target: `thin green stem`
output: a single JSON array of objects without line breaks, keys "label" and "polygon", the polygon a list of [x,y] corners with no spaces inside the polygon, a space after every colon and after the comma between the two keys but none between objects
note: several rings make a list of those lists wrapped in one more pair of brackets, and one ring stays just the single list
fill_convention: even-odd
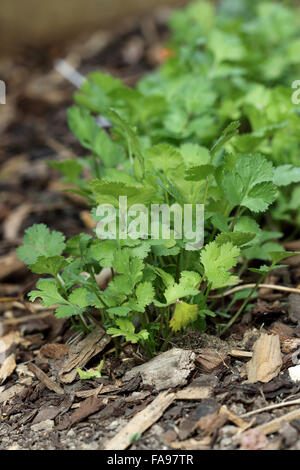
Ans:
[{"label": "thin green stem", "polygon": [[258,280],[255,285],[251,290],[248,295],[245,299],[241,306],[236,313],[229,321],[221,330],[219,335],[221,336],[233,325],[245,308],[249,302],[253,294],[258,287],[259,284],[263,283],[264,280],[269,271],[268,272],[263,274]]}]

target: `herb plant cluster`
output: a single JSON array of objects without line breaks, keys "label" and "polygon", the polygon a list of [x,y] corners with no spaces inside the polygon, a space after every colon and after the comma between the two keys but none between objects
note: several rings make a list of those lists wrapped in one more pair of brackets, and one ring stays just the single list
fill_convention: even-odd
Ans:
[{"label": "herb plant cluster", "polygon": [[[42,223],[26,230],[23,246],[18,249],[18,255],[34,273],[48,276],[38,281],[36,289],[30,293],[31,301],[39,298],[45,307],[56,305],[56,317],[69,317],[75,327],[87,332],[92,329],[99,315],[108,333],[142,345],[151,354],[166,347],[171,335],[190,326],[205,330],[207,317],[214,317],[213,322],[224,328],[224,311],[209,300],[209,292],[237,284],[240,280],[234,269],[238,265],[240,276],[254,260],[261,260],[263,266],[253,269],[262,280],[274,266],[287,256],[277,241],[286,227],[299,230],[298,212],[300,203],[299,193],[300,169],[297,165],[300,145],[300,108],[291,102],[291,82],[300,77],[299,52],[300,48],[299,17],[294,10],[277,3],[252,0],[224,0],[218,8],[210,2],[196,2],[174,13],[170,21],[171,37],[168,47],[170,57],[160,69],[142,79],[134,89],[125,87],[119,79],[99,72],[92,73],[75,97],[76,105],[69,110],[68,117],[70,128],[87,151],[87,157],[51,163],[91,205],[92,215],[97,223],[96,207],[106,202],[118,208],[119,196],[128,196],[128,205],[137,204],[201,204],[205,205],[205,244],[200,251],[185,251],[185,239],[130,239],[102,240],[93,235],[84,233],[67,240],[62,233],[51,231]],[[103,268],[111,268],[112,278],[104,291],[97,285],[97,276]],[[96,115],[104,116],[111,124],[109,131],[99,128]],[[245,305],[253,293],[246,292]],[[265,214],[271,214],[272,226]]]}]

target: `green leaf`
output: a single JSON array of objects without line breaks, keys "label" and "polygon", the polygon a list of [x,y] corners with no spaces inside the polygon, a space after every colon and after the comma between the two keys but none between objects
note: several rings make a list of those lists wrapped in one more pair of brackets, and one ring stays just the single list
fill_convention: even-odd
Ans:
[{"label": "green leaf", "polygon": [[100,263],[101,267],[113,267],[113,261],[117,244],[115,240],[94,240],[91,245],[88,252],[90,256]]},{"label": "green leaf", "polygon": [[186,167],[192,167],[200,165],[207,165],[211,159],[209,150],[205,147],[192,143],[186,143],[180,146],[180,151],[182,156]]},{"label": "green leaf", "polygon": [[259,154],[242,156],[237,159],[235,163],[235,167],[228,171],[225,164],[223,168],[223,176],[218,175],[218,183],[222,186],[226,199],[234,206],[240,205],[246,207],[254,212],[261,212],[267,209],[268,206],[273,203],[276,198],[276,188],[272,182],[274,175],[274,169],[271,162],[268,162],[265,157]]},{"label": "green leaf", "polygon": [[147,340],[149,333],[145,330],[140,331],[139,333],[135,333],[135,328],[133,324],[130,320],[120,318],[116,320],[116,324],[117,324],[119,328],[109,328],[107,331],[108,334],[112,335],[112,337],[125,336],[126,341],[129,341],[135,344],[136,343],[142,340]]},{"label": "green leaf", "polygon": [[199,288],[201,277],[197,272],[189,271],[182,271],[179,283],[175,283],[167,287],[166,291],[164,293],[168,306],[169,305],[176,302],[178,299],[189,296],[193,295],[197,295],[199,292]]},{"label": "green leaf", "polygon": [[60,303],[64,304],[68,302],[61,296],[55,283],[51,281],[47,280],[39,280],[36,286],[39,290],[34,290],[29,293],[29,297],[32,303],[38,298],[40,298],[43,300],[41,302],[44,307],[50,307],[56,303]]},{"label": "green leaf", "polygon": [[170,321],[170,326],[173,332],[177,332],[196,320],[198,315],[198,305],[191,305],[179,300],[176,304],[174,312],[172,317]]},{"label": "green leaf", "polygon": [[127,196],[127,203],[128,207],[135,204],[146,204],[154,203],[157,199],[157,188],[154,187],[148,184],[142,184],[136,183],[134,186],[120,181],[100,180],[97,179],[90,182],[88,186],[91,191],[95,196],[96,202],[99,204],[109,203],[118,209],[119,205],[119,196]]},{"label": "green leaf", "polygon": [[267,182],[272,182],[274,175],[274,169],[273,164],[261,155],[259,154],[254,154],[250,155],[239,157],[236,163],[236,170],[243,182],[244,186],[248,189],[252,189],[256,185],[260,183]]},{"label": "green leaf", "polygon": [[[84,108],[80,108],[73,106],[68,111],[68,118],[69,126],[73,133],[76,135],[82,146],[86,148],[102,160],[105,166],[109,167],[113,167],[124,160],[125,156],[124,150],[115,142],[110,138],[106,132],[97,125],[94,119],[88,110]],[[74,167],[72,171],[76,171]]]},{"label": "green leaf", "polygon": [[300,252],[280,251],[270,251],[269,254],[271,257],[273,265],[274,264],[276,264],[282,260],[295,255],[299,255],[300,253]]},{"label": "green leaf", "polygon": [[79,177],[83,170],[83,168],[81,164],[76,160],[64,160],[62,161],[50,161],[48,164],[53,168],[54,168],[60,172],[64,177],[64,181],[68,183],[75,184],[75,186],[78,182]]},{"label": "green leaf", "polygon": [[79,315],[83,314],[85,310],[73,304],[63,304],[65,305],[60,305],[55,311],[55,316],[58,318],[68,318]]},{"label": "green leaf", "polygon": [[193,166],[186,170],[185,175],[185,179],[189,181],[199,181],[204,179],[204,180],[209,176],[213,175],[214,173],[214,165],[210,165],[206,164],[208,165]]},{"label": "green leaf", "polygon": [[148,168],[150,162],[153,168],[157,170],[162,170],[165,174],[171,169],[175,169],[184,162],[179,151],[175,148],[168,144],[159,144],[147,150],[147,160],[146,167]]},{"label": "green leaf", "polygon": [[220,234],[216,237],[215,241],[218,245],[222,245],[229,242],[238,247],[239,247],[243,246],[247,244],[255,238],[256,234],[244,232],[232,232],[230,233],[224,233]]},{"label": "green leaf", "polygon": [[126,317],[132,310],[132,308],[127,306],[121,306],[119,307],[112,307],[107,310],[108,313],[114,315],[118,316],[119,317]]},{"label": "green leaf", "polygon": [[159,276],[162,280],[165,286],[168,287],[172,286],[175,282],[173,276],[162,269],[158,267],[155,267],[155,268],[151,266],[151,267]]},{"label": "green leaf", "polygon": [[205,276],[207,280],[211,285],[212,289],[215,289],[227,286],[233,285],[239,282],[238,277],[233,275],[228,271],[237,264],[239,253],[240,255],[240,249],[229,242],[220,245],[215,241],[205,246],[201,251],[200,258],[205,270]]},{"label": "green leaf", "polygon": [[86,371],[84,371],[78,367],[77,370],[81,381],[82,380],[89,380],[97,378],[102,378],[102,374],[101,374],[104,363],[104,362],[102,359],[97,369],[90,369]]},{"label": "green leaf", "polygon": [[17,249],[17,254],[20,260],[27,264],[32,265],[36,263],[39,257],[52,257],[61,255],[65,248],[65,236],[60,232],[54,231],[50,232],[49,228],[43,224],[36,224],[26,230],[22,246]]},{"label": "green leaf", "polygon": [[262,212],[266,210],[269,206],[271,204],[275,201],[276,197],[276,190],[273,183],[268,182],[262,183],[257,185],[250,190],[246,196],[242,199],[241,204],[254,212]]},{"label": "green leaf", "polygon": [[29,266],[30,270],[34,273],[39,274],[49,274],[55,277],[59,272],[61,270],[67,266],[69,264],[67,260],[61,256],[56,256],[47,258],[47,257],[42,256],[40,257],[39,257],[36,263],[32,265]]},{"label": "green leaf", "polygon": [[73,290],[71,294],[69,295],[68,300],[73,304],[75,304],[81,308],[84,308],[88,306],[89,304],[89,302],[87,298],[88,293],[87,289],[83,288],[78,288],[74,290]]},{"label": "green leaf", "polygon": [[152,303],[154,299],[155,294],[154,289],[151,283],[149,282],[143,282],[138,285],[136,290],[136,294],[138,305],[142,308],[143,308]]},{"label": "green leaf", "polygon": [[115,109],[110,109],[107,113],[107,117],[113,122],[114,126],[114,133],[121,137],[125,143],[127,143],[128,150],[129,156],[136,155],[140,161],[143,162],[143,155],[141,143],[139,138],[135,130],[131,127],[129,123],[125,121]]},{"label": "green leaf", "polygon": [[208,47],[213,53],[218,64],[224,61],[238,61],[244,58],[246,51],[239,37],[236,35],[226,33],[218,29],[214,29],[211,33],[208,40]]},{"label": "green leaf", "polygon": [[273,181],[275,185],[280,186],[286,186],[292,183],[295,183],[300,182],[300,167],[294,167],[294,166],[290,164],[285,164],[287,165],[282,165],[277,167],[275,170],[274,177]]},{"label": "green leaf", "polygon": [[238,134],[238,130],[240,126],[240,122],[238,121],[234,121],[227,126],[219,138],[211,149],[211,155],[215,155],[232,137]]}]

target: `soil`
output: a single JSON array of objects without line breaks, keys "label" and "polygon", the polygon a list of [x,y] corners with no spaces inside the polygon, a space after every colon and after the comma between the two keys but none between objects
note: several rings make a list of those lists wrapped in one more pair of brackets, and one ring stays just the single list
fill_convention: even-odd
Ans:
[{"label": "soil", "polygon": [[[0,218],[1,222],[0,237],[0,319],[0,364],[10,357],[0,381],[0,449],[103,449],[132,419],[149,406],[160,392],[145,383],[139,375],[127,382],[123,378],[127,371],[146,362],[149,358],[136,346],[123,344],[118,357],[112,343],[108,344],[86,364],[87,368],[98,366],[101,359],[105,358],[104,378],[84,381],[77,378],[68,384],[60,379],[59,373],[74,343],[79,342],[66,321],[55,319],[52,313],[27,302],[26,295],[37,279],[15,257],[15,249],[20,243],[24,230],[34,223],[45,223],[69,236],[89,230],[88,208],[80,197],[62,191],[64,187],[58,174],[48,166],[46,162],[80,154],[81,150],[66,124],[66,110],[72,102],[73,86],[52,69],[54,58],[64,57],[83,74],[98,68],[120,77],[129,85],[133,85],[138,78],[160,64],[164,56],[162,46],[167,36],[165,16],[158,13],[113,36],[100,32],[54,49],[26,49],[20,56],[0,61],[0,77],[9,83],[9,93],[6,107],[0,118],[1,141],[0,146]],[[300,335],[300,295],[261,289],[247,312],[224,339],[217,338],[213,327],[205,334],[192,330],[172,339],[168,347],[193,351],[194,357],[190,374],[168,393],[176,393],[190,386],[200,392],[209,390],[207,398],[189,399],[175,399],[156,421],[130,445],[130,449],[300,449],[300,413],[297,417],[298,403],[283,407],[283,402],[300,399],[300,384],[291,380],[288,368],[295,365]],[[247,365],[250,359],[253,346],[263,332],[278,336],[282,353],[281,371],[268,382],[247,383]],[[274,273],[269,283],[298,287],[300,281],[300,262],[294,262]],[[285,417],[273,432],[264,432],[258,427],[280,417]],[[270,405],[280,406],[257,412]],[[292,419],[287,415],[294,411],[296,416]],[[250,417],[244,415],[256,410]],[[237,302],[232,313],[239,307]]]}]

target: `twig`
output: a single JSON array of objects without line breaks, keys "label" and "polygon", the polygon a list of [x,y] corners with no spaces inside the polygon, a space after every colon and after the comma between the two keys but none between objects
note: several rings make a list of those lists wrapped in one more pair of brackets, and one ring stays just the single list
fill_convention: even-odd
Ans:
[{"label": "twig", "polygon": [[[249,284],[241,285],[231,289],[221,294],[215,295],[209,295],[210,300],[211,299],[218,299],[232,294],[239,291],[254,288],[256,284],[255,283],[251,283]],[[300,295],[300,289],[296,288],[281,286],[269,284],[260,284],[256,287],[260,288],[264,288],[281,291],[284,292],[295,293]]]},{"label": "twig", "polygon": [[52,315],[53,315],[53,310],[49,311],[46,311],[42,313],[36,314],[27,315],[22,317],[6,319],[2,320],[2,322],[0,322],[4,325],[17,325],[27,321],[38,319],[46,318]]},{"label": "twig", "polygon": [[261,412],[268,411],[282,407],[295,405],[300,404],[300,399],[295,399],[297,400],[286,401],[288,402],[282,402],[277,404],[271,405],[261,408],[252,411],[239,416],[242,418],[250,417],[250,416],[261,413]]},{"label": "twig", "polygon": [[49,390],[53,391],[59,395],[64,395],[65,393],[63,389],[57,383],[53,381],[38,367],[33,363],[29,363],[28,365],[28,369],[35,374],[35,375]]},{"label": "twig", "polygon": [[159,394],[146,408],[135,415],[115,437],[106,444],[105,450],[126,450],[132,443],[132,439],[135,434],[142,434],[156,422],[160,419],[164,412],[171,404],[175,400],[176,394],[165,391]]},{"label": "twig", "polygon": [[0,299],[0,303],[14,302],[15,301],[19,300],[19,298],[17,297],[1,297]]}]

